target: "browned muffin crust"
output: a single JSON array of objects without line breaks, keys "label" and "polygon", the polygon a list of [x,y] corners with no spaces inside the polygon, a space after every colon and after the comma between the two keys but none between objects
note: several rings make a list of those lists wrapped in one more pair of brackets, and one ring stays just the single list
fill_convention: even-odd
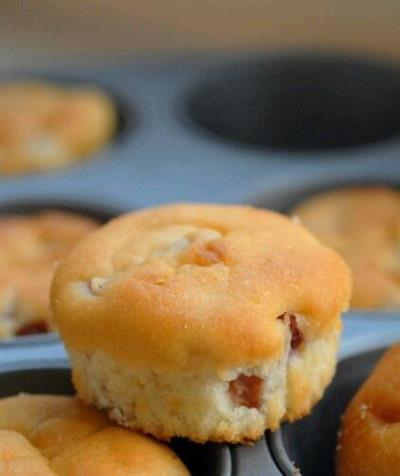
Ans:
[{"label": "browned muffin crust", "polygon": [[340,328],[340,314],[346,306],[350,288],[350,277],[346,266],[336,253],[322,245],[300,225],[282,215],[270,211],[240,206],[188,204],[167,206],[132,213],[113,220],[76,246],[58,269],[52,286],[52,304],[57,325],[67,345],[80,350],[100,349],[123,361],[160,369],[201,368],[221,368],[253,363],[279,355],[284,344],[280,316],[292,312],[307,316],[307,332],[312,337],[325,335]]},{"label": "browned muffin crust", "polygon": [[321,397],[335,370],[342,311],[348,307],[351,280],[348,268],[338,255],[318,242],[304,227],[283,215],[250,207],[196,204],[166,206],[137,212],[115,219],[78,244],[58,268],[53,282],[51,300],[56,322],[71,359],[74,385],[81,399],[107,411],[111,418],[128,427],[167,440],[175,436],[185,437],[197,441],[249,442],[261,437],[266,429],[276,429],[283,420],[296,420],[306,414]]}]

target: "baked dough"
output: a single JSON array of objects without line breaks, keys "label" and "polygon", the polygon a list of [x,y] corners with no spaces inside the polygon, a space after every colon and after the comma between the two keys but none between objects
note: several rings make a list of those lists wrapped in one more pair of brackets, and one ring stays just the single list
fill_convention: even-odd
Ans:
[{"label": "baked dough", "polygon": [[161,439],[183,436],[199,441],[244,441],[259,438],[266,428],[277,428],[283,419],[293,420],[307,414],[321,396],[335,369],[337,345],[341,326],[340,314],[347,307],[350,290],[350,274],[342,259],[334,252],[322,245],[300,225],[282,215],[251,207],[186,204],[167,206],[129,214],[112,221],[78,244],[57,270],[52,288],[52,306],[57,326],[70,354],[75,384],[81,398],[102,408],[107,408],[111,417],[124,425],[150,433]]},{"label": "baked dough", "polygon": [[299,205],[294,211],[304,225],[308,228],[324,243],[340,253],[353,271],[354,285],[351,306],[355,308],[372,309],[400,309],[400,255],[399,251],[400,235],[400,192],[386,187],[366,186],[344,188],[316,195]]},{"label": "baked dough", "polygon": [[337,476],[394,476],[400,473],[400,344],[397,344],[387,351],[350,403],[344,415],[338,440],[337,465]]},{"label": "baked dough", "polygon": [[43,82],[16,82],[0,83],[0,174],[6,175],[19,174],[63,167],[84,159],[107,143],[116,131],[116,111],[112,101],[105,93],[94,87],[80,86],[64,86]]},{"label": "baked dough", "polygon": [[147,437],[113,425],[102,413],[86,406],[77,399],[72,397],[41,395],[22,395],[0,399],[0,474],[4,476],[107,476],[113,475],[124,476],[189,476],[188,471],[176,455],[166,446]]},{"label": "baked dough", "polygon": [[0,338],[10,338],[16,335],[24,335],[47,332],[51,327],[50,319],[49,296],[50,283],[54,272],[55,265],[74,244],[98,226],[94,220],[82,216],[64,212],[48,211],[36,215],[6,216],[0,217]]}]

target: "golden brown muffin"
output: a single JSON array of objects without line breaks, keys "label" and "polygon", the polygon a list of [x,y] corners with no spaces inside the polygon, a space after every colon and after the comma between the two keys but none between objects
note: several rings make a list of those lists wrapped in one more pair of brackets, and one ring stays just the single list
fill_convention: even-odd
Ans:
[{"label": "golden brown muffin", "polygon": [[344,258],[352,270],[354,281],[351,305],[355,308],[376,309],[374,308],[396,309],[400,308],[400,192],[387,187],[352,187],[319,194],[304,202],[294,211],[304,225],[310,229],[322,242],[338,251]]},{"label": "golden brown muffin", "polygon": [[86,158],[110,140],[116,129],[116,112],[112,101],[101,91],[93,87],[82,86],[76,87],[59,86],[44,82],[9,82],[0,85],[0,175],[17,174],[61,167]]},{"label": "golden brown muffin", "polygon": [[97,224],[94,220],[75,214],[63,212],[50,211],[30,216],[6,216],[0,217],[0,338],[8,338],[18,335],[23,335],[47,332],[50,327],[49,288],[56,264],[74,244],[96,228]]},{"label": "golden brown muffin", "polygon": [[395,476],[400,474],[400,343],[387,350],[367,380],[352,400],[345,412],[339,433],[337,459],[337,476]]},{"label": "golden brown muffin", "polygon": [[306,414],[321,396],[335,369],[341,312],[347,307],[350,290],[350,274],[342,259],[320,243],[300,225],[282,215],[249,207],[187,204],[167,206],[129,214],[114,220],[77,245],[58,269],[52,288],[52,305],[56,323],[70,353],[74,382],[81,399],[107,409],[111,418],[129,427],[142,430],[165,440],[178,435],[202,442],[209,440],[238,442],[260,438],[266,428],[277,428],[282,419],[294,420]]},{"label": "golden brown muffin", "polygon": [[188,471],[180,460],[168,447],[145,436],[115,426],[103,414],[92,408],[87,407],[76,398],[60,396],[22,394],[18,396],[0,399],[0,474],[4,476],[109,476],[113,475],[124,476],[189,476]]}]

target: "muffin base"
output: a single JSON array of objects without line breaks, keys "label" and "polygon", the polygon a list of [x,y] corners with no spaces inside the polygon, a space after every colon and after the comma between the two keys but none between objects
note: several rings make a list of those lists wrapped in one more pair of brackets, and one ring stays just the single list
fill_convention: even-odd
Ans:
[{"label": "muffin base", "polygon": [[[231,369],[223,372],[212,372],[201,374],[189,373],[171,374],[159,373],[146,369],[133,369],[116,361],[111,356],[99,350],[87,351],[69,350],[73,370],[73,380],[79,396],[84,401],[107,411],[110,418],[124,426],[151,434],[159,439],[168,440],[173,437],[186,437],[194,441],[202,443],[207,441],[241,443],[253,441],[261,437],[266,429],[277,429],[282,420],[293,421],[309,413],[312,407],[321,397],[335,371],[339,332],[335,332],[323,338],[305,342],[300,350],[290,350],[290,335],[280,359],[271,359],[257,366]],[[237,404],[229,391],[230,383],[241,375],[255,376],[264,380],[259,405],[256,409]]]}]

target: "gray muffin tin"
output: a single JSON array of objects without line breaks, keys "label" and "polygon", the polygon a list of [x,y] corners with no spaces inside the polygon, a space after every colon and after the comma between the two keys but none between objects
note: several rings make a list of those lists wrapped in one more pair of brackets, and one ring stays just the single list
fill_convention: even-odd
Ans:
[{"label": "gray muffin tin", "polygon": [[292,476],[298,474],[298,467],[304,476],[335,476],[335,460],[337,441],[337,435],[340,424],[340,419],[351,399],[372,371],[375,365],[386,349],[382,342],[376,342],[375,345],[366,345],[363,351],[343,359],[338,366],[336,376],[326,392],[323,399],[317,404],[310,415],[292,424],[284,424],[281,430],[267,435],[268,444],[274,458],[280,469],[285,476]]},{"label": "gray muffin tin", "polygon": [[[109,145],[89,159],[71,167],[47,173],[0,178],[0,213],[29,213],[40,209],[57,208],[80,212],[104,221],[126,211],[165,202],[194,201],[253,204],[287,212],[300,200],[319,191],[349,184],[400,184],[400,66],[366,58],[308,53],[279,52],[275,54],[153,61],[72,67],[54,67],[33,71],[0,71],[0,80],[31,78],[47,79],[63,83],[93,84],[102,87],[115,98],[119,113],[118,133]],[[194,474],[264,476],[300,474],[290,460],[296,461],[303,475],[333,474],[333,450],[338,418],[346,403],[368,373],[383,347],[400,339],[400,317],[398,312],[352,311],[346,314],[338,374],[322,400],[309,418],[288,425],[252,446],[196,445],[183,441],[172,443]],[[0,344],[0,397],[21,392],[72,393],[65,351],[55,334],[19,338]]]}]

